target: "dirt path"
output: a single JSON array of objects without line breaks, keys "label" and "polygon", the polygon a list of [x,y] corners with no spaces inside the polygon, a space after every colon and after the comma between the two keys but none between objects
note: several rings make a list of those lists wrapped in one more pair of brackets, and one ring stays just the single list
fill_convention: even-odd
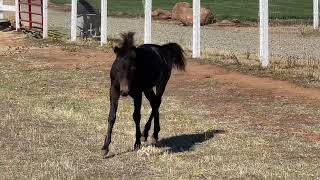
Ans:
[{"label": "dirt path", "polygon": [[245,90],[250,89],[253,91],[264,91],[262,92],[269,91],[273,96],[286,97],[291,97],[305,99],[320,100],[320,89],[305,88],[301,87],[289,82],[285,81],[276,80],[268,78],[263,78],[251,76],[243,74],[236,72],[230,72],[222,68],[212,65],[201,65],[195,62],[193,62],[188,64],[187,72],[184,76],[179,78],[185,79],[192,78],[196,78],[200,80],[203,79],[211,78],[221,83],[234,87]]}]

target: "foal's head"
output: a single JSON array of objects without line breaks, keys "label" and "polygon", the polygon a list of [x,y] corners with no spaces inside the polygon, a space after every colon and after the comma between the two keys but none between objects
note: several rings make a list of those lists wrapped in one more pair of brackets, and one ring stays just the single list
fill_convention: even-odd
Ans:
[{"label": "foal's head", "polygon": [[122,37],[122,43],[120,47],[116,47],[115,46],[114,51],[116,54],[116,59],[114,63],[115,73],[115,74],[120,86],[120,92],[122,96],[127,96],[129,93],[130,89],[129,89],[134,77],[134,75],[136,68],[136,54],[135,50],[136,48],[134,44],[134,34],[133,32],[129,32],[121,35]]}]

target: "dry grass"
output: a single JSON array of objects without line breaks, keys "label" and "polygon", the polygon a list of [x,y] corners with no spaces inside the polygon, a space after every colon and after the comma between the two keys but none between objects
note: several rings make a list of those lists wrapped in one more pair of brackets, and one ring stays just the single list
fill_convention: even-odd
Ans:
[{"label": "dry grass", "polygon": [[320,35],[320,31],[318,30],[316,30],[307,26],[302,27],[304,26],[300,27],[299,30],[299,35],[302,37],[319,37]]},{"label": "dry grass", "polygon": [[227,51],[219,51],[208,49],[204,51],[203,55],[206,60],[199,60],[205,63],[211,63],[222,66],[226,68],[231,70],[235,70],[246,73],[251,74],[262,77],[271,77],[277,79],[290,81],[302,86],[307,87],[320,87],[320,60],[314,59],[299,59],[298,57],[290,56],[281,57],[273,56],[271,60],[268,68],[262,68],[259,59],[256,54],[252,53],[248,51],[244,53],[240,54]]},{"label": "dry grass", "polygon": [[[169,88],[161,109],[161,127],[159,147],[145,145],[137,152],[131,151],[134,141],[134,123],[132,119],[132,101],[127,99],[121,100],[111,148],[111,158],[103,160],[100,150],[106,130],[108,107],[108,73],[100,67],[58,69],[41,67],[44,60],[40,58],[24,57],[15,54],[5,57],[0,55],[0,148],[0,173],[2,179],[233,179],[319,179],[320,143],[313,138],[319,136],[320,125],[319,120],[320,114],[319,105],[304,103],[294,100],[274,98],[267,96],[241,93],[238,89],[233,89],[211,79],[200,81],[187,78],[185,83],[194,84],[194,88],[189,87],[176,91]],[[151,111],[145,99],[142,110],[143,125]],[[201,97],[213,103],[196,99]],[[239,63],[243,63],[239,57]],[[187,96],[183,99],[178,97]]]}]

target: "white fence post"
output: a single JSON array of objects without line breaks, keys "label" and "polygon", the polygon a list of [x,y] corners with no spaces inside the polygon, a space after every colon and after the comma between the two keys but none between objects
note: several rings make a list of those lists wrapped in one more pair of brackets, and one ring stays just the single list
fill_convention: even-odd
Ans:
[{"label": "white fence post", "polygon": [[200,58],[201,54],[200,39],[201,39],[200,30],[200,0],[193,0],[193,52],[192,57],[195,58]]},{"label": "white fence post", "polygon": [[77,35],[77,0],[72,0],[71,13],[71,41],[76,41]]},{"label": "white fence post", "polygon": [[319,1],[317,0],[313,0],[313,11],[314,21],[313,19],[314,29],[320,28],[319,27]]},{"label": "white fence post", "polygon": [[152,0],[145,0],[145,19],[144,36],[144,43],[147,44],[151,43],[152,39],[151,41],[152,24],[152,15],[151,17],[152,11]]},{"label": "white fence post", "polygon": [[[0,18],[1,19],[5,18],[4,17],[4,15],[0,7]],[[1,8],[3,5],[3,0],[0,0],[0,6]]]},{"label": "white fence post", "polygon": [[43,0],[43,8],[42,6],[43,10],[42,8],[43,14],[43,39],[47,38],[48,36],[48,0]]},{"label": "white fence post", "polygon": [[16,31],[19,31],[20,29],[20,18],[19,15],[20,17],[19,13],[20,14],[19,10],[20,10],[19,6],[20,8],[19,0],[15,0],[15,17]]},{"label": "white fence post", "polygon": [[268,20],[269,20],[268,13],[268,0],[260,0],[259,3],[260,24],[260,59],[262,66],[263,67],[267,67],[269,64],[269,41],[269,34],[268,25],[269,27]]},{"label": "white fence post", "polygon": [[101,0],[101,46],[107,43],[107,0]]}]

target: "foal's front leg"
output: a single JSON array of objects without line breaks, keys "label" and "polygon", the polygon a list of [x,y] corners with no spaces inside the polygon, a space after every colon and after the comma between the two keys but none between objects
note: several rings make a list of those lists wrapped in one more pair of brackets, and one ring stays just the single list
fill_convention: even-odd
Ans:
[{"label": "foal's front leg", "polygon": [[120,95],[119,89],[111,85],[110,90],[110,107],[108,121],[108,127],[107,134],[105,138],[104,144],[102,148],[103,151],[104,149],[104,156],[108,156],[107,155],[109,151],[109,146],[111,142],[111,139],[112,131],[116,118],[117,109],[118,105],[118,102]]},{"label": "foal's front leg", "polygon": [[140,148],[141,144],[141,132],[140,128],[141,112],[142,95],[142,91],[141,93],[136,94],[133,96],[134,100],[134,110],[133,117],[136,127],[136,140],[134,145],[134,149],[136,149]]}]

